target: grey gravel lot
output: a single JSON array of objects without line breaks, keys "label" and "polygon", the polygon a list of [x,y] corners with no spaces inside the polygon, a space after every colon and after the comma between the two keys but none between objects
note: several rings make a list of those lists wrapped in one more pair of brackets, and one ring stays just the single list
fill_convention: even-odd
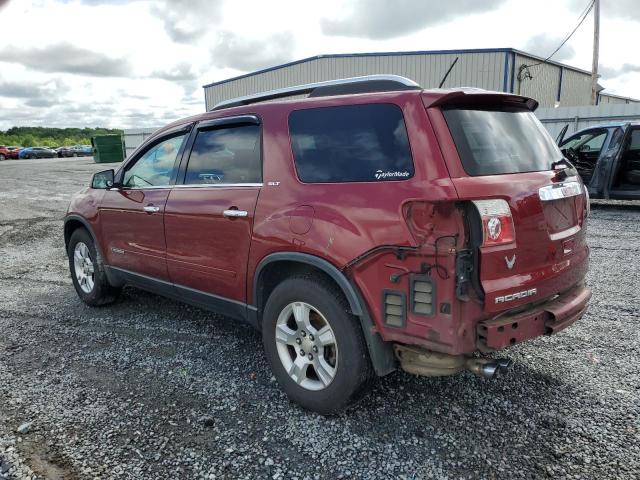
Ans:
[{"label": "grey gravel lot", "polygon": [[588,315],[563,333],[511,348],[504,354],[516,363],[510,373],[496,380],[484,380],[468,374],[446,378],[421,378],[398,372],[380,380],[365,399],[340,416],[326,419],[290,404],[273,379],[264,359],[259,334],[231,320],[130,288],[115,305],[95,310],[80,303],[69,279],[62,235],[62,219],[70,194],[88,183],[91,173],[107,167],[84,159],[0,161],[0,478],[78,479],[83,478],[145,479],[189,478],[472,478],[505,479],[549,477],[591,479],[640,478],[640,303],[640,210],[611,206],[593,209],[589,227],[592,261],[589,282],[595,292]]}]

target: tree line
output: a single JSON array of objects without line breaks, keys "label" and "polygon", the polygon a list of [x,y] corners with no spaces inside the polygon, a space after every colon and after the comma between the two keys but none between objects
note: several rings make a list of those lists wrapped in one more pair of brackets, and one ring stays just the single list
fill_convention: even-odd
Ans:
[{"label": "tree line", "polygon": [[123,131],[119,129],[95,128],[63,128],[41,127],[12,127],[5,131],[0,130],[0,145],[25,147],[40,146],[56,148],[62,146],[68,146],[81,144],[90,144],[90,138],[97,135],[117,134],[122,135]]}]

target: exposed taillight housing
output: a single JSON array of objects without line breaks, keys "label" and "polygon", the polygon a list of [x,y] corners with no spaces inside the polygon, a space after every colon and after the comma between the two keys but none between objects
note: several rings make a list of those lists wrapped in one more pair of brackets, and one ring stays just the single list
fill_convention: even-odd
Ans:
[{"label": "exposed taillight housing", "polygon": [[515,231],[514,224],[509,205],[505,200],[499,199],[490,199],[486,200],[476,200],[472,201],[478,212],[482,223],[483,237],[483,241],[482,246],[490,246],[507,244],[515,242]]}]

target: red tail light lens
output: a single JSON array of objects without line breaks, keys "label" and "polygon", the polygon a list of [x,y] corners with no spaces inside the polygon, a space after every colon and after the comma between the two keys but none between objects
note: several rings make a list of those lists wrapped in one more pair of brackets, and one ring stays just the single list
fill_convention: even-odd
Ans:
[{"label": "red tail light lens", "polygon": [[472,202],[478,211],[482,222],[483,232],[483,246],[489,246],[507,244],[515,241],[515,230],[510,208],[507,202],[501,199],[493,199],[489,200],[476,200]]}]

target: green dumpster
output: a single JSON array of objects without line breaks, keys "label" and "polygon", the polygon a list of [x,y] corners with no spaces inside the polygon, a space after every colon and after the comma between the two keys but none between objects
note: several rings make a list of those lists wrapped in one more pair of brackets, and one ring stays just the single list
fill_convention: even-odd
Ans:
[{"label": "green dumpster", "polygon": [[122,162],[125,156],[124,153],[124,146],[123,137],[120,135],[99,135],[91,138],[94,160],[95,163],[103,163]]}]

